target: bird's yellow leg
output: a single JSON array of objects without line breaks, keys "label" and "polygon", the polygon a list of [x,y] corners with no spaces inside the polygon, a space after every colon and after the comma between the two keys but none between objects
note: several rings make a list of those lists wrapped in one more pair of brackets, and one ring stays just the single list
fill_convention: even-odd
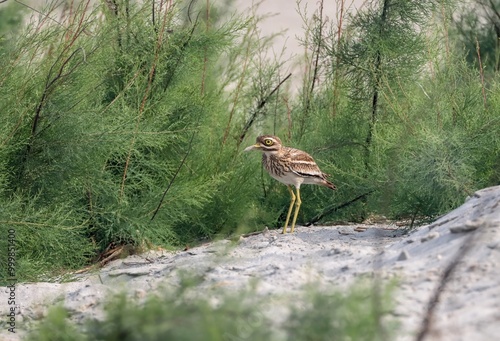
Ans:
[{"label": "bird's yellow leg", "polygon": [[296,199],[296,197],[293,191],[290,186],[287,186],[291,196],[291,200],[287,216],[285,224],[282,233],[285,234],[287,233],[287,229],[293,206]]},{"label": "bird's yellow leg", "polygon": [[295,225],[299,210],[300,210],[301,202],[300,194],[300,190],[301,189],[297,188],[296,201],[296,206],[291,229],[291,233],[293,233]]}]

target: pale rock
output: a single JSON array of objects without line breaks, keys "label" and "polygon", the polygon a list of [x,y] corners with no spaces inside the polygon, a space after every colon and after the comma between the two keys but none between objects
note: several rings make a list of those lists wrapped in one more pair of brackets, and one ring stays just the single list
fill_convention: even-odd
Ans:
[{"label": "pale rock", "polygon": [[420,239],[422,243],[426,242],[439,237],[440,236],[439,232],[430,232],[425,236]]}]

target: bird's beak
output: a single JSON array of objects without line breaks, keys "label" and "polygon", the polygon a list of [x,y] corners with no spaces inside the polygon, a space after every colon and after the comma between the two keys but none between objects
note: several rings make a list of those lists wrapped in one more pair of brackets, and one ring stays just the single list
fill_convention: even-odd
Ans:
[{"label": "bird's beak", "polygon": [[257,149],[259,149],[262,147],[258,144],[253,144],[255,145],[252,145],[244,149],[244,152],[246,152]]}]

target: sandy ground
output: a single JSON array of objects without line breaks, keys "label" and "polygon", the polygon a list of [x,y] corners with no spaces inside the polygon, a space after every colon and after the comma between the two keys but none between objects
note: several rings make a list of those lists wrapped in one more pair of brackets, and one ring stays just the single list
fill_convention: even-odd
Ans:
[{"label": "sandy ground", "polygon": [[[377,276],[387,282],[397,277],[398,283],[394,296],[395,306],[390,315],[402,324],[396,340],[413,340],[425,314],[429,300],[436,290],[447,267],[459,255],[463,256],[442,292],[432,323],[432,332],[426,340],[498,340],[500,327],[500,186],[480,190],[463,205],[429,225],[420,227],[406,235],[391,225],[320,226],[296,228],[296,233],[284,235],[274,230],[240,239],[237,243],[224,240],[177,252],[154,252],[111,262],[98,272],[81,275],[79,281],[67,283],[42,283],[17,285],[18,306],[17,325],[19,329],[29,321],[43,317],[54,302],[63,299],[74,320],[80,321],[87,317],[102,318],[102,302],[109,294],[124,290],[134,297],[142,297],[160,287],[178,285],[180,273],[202,274],[204,279],[199,288],[206,292],[222,286],[227,290],[246,288],[258,278],[257,294],[266,297],[300,293],[304,285],[314,283],[319,289],[347,288],[360,278]],[[0,316],[6,316],[8,288],[0,288]],[[20,334],[10,335],[3,324],[0,333],[0,340],[17,340]],[[467,250],[463,249],[468,243],[472,246]]]}]

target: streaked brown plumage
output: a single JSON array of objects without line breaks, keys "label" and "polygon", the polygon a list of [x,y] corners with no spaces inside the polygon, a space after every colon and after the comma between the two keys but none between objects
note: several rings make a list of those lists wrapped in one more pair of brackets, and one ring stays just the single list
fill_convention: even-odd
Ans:
[{"label": "streaked brown plumage", "polygon": [[[283,146],[281,141],[278,137],[270,135],[258,136],[255,144],[246,148],[245,151],[255,150],[259,150],[263,152],[262,161],[264,167],[273,178],[287,185],[291,195],[291,200],[284,228],[282,233],[287,233],[287,228],[293,205],[296,201],[296,206],[294,216],[292,223],[291,232],[293,232],[301,203],[300,194],[300,186],[303,184],[315,184],[327,187],[333,190],[336,189],[335,185],[326,179],[328,175],[322,172],[317,165],[312,157],[306,152],[293,148]],[[293,185],[296,187],[296,196],[290,186]]]}]

